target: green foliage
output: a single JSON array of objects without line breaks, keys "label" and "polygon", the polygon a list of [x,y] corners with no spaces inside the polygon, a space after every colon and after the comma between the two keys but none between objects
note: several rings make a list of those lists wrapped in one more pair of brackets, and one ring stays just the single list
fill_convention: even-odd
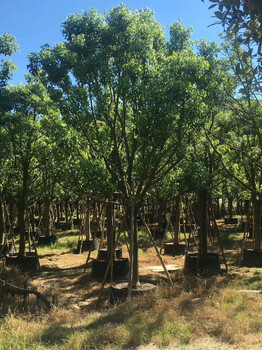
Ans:
[{"label": "green foliage", "polygon": [[19,50],[19,47],[17,43],[16,42],[16,38],[9,33],[5,33],[4,35],[0,36],[0,54],[3,54],[7,56],[10,56],[15,53]]},{"label": "green foliage", "polygon": [[261,92],[262,68],[261,70],[262,54],[261,48],[262,46],[262,34],[261,30],[262,22],[262,5],[260,0],[210,0],[213,4],[208,8],[212,8],[216,7],[219,11],[215,11],[215,15],[220,21],[216,23],[222,24],[226,31],[226,36],[227,36],[234,40],[235,45],[238,46],[238,60],[235,65],[236,74],[245,78],[247,72],[251,67],[253,78],[255,80],[257,92]]},{"label": "green foliage", "polygon": [[[89,12],[84,12],[80,15],[71,15],[63,25],[63,34],[66,40],[52,48],[46,45],[40,53],[30,55],[30,71],[41,79],[49,90],[53,99],[58,101],[63,120],[85,139],[88,152],[88,160],[97,165],[103,163],[108,177],[114,188],[121,192],[125,198],[129,196],[132,183],[136,182],[136,198],[143,198],[151,186],[156,183],[178,163],[183,157],[186,140],[192,126],[203,122],[202,116],[205,109],[206,88],[203,78],[209,68],[209,64],[204,57],[198,57],[188,46],[191,29],[185,29],[180,22],[172,26],[171,46],[177,42],[182,52],[174,52],[168,56],[166,50],[167,46],[161,26],[155,19],[152,11],[147,9],[133,12],[122,4],[102,16],[94,9]],[[85,157],[83,161],[88,168],[88,161]]]},{"label": "green foliage", "polygon": [[[2,99],[3,89],[5,88],[13,73],[16,69],[16,67],[12,61],[5,59],[1,59],[0,62],[0,111],[1,113],[2,105],[4,102]],[[9,56],[10,56],[19,50],[19,46],[17,45],[15,37],[8,33],[3,34],[5,35],[0,36],[0,55]]]},{"label": "green foliage", "polygon": [[193,32],[193,28],[192,27],[186,28],[182,23],[180,19],[179,21],[170,26],[170,38],[169,49],[172,53],[173,51],[180,52],[183,50],[189,49],[192,43],[191,43],[190,39]]}]

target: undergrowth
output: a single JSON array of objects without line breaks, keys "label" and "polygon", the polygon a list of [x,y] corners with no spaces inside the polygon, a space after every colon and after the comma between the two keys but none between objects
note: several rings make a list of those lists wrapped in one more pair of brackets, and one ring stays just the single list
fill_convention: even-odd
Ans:
[{"label": "undergrowth", "polygon": [[195,339],[202,336],[209,336],[230,344],[239,344],[244,341],[246,334],[262,334],[262,303],[258,294],[244,294],[239,290],[244,287],[249,287],[254,283],[241,278],[237,279],[229,276],[219,277],[208,279],[199,279],[195,277],[182,277],[172,288],[165,286],[154,293],[150,293],[143,297],[137,297],[120,305],[102,310],[83,314],[78,311],[55,308],[48,314],[41,314],[36,316],[28,315],[20,316],[10,312],[0,321],[0,350],[25,350],[29,349],[42,350],[48,349],[59,350],[78,349],[82,350],[111,349],[131,349],[143,344],[154,343],[161,349],[175,342],[184,346]]},{"label": "undergrowth", "polygon": [[[164,285],[155,292],[138,297],[119,305],[112,307],[108,305],[109,295],[105,295],[102,303],[93,305],[83,310],[73,308],[71,304],[60,304],[52,309],[49,313],[40,312],[36,314],[31,314],[15,307],[10,311],[3,313],[0,319],[0,350],[108,350],[133,349],[139,346],[154,343],[160,348],[164,348],[175,343],[179,348],[187,349],[190,343],[203,337],[210,337],[222,343],[232,344],[239,349],[245,348],[246,339],[253,337],[258,340],[253,349],[259,348],[262,337],[262,306],[261,295],[256,293],[243,293],[242,290],[262,290],[262,272],[258,269],[252,269],[247,272],[245,268],[240,268],[237,273],[232,272],[227,275],[208,278],[178,275],[173,287]],[[72,251],[77,243],[77,235],[59,233],[59,241],[50,247],[38,247],[39,253],[57,249],[62,251],[66,248]],[[30,282],[28,277],[21,275],[17,269],[12,270],[4,269],[0,277],[21,287]],[[87,276],[83,274],[82,278],[85,288],[86,298],[88,298],[88,288],[93,288],[94,297],[100,289],[100,285],[89,284]],[[234,245],[239,238],[238,234],[231,234],[223,238],[225,244]],[[147,253],[141,248],[139,252],[144,258]],[[72,288],[80,288],[79,284],[72,284]]]}]

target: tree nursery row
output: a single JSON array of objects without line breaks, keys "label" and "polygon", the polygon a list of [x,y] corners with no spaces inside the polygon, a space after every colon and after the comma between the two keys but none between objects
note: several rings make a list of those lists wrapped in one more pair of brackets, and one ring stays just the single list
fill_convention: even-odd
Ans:
[{"label": "tree nursery row", "polygon": [[[252,45],[238,33],[226,32],[222,46],[203,40],[195,42],[191,41],[192,27],[187,28],[179,21],[170,26],[169,39],[165,38],[163,29],[151,10],[132,11],[121,4],[104,15],[93,9],[80,15],[72,14],[61,24],[64,41],[53,46],[44,45],[40,52],[31,53],[29,57],[27,83],[11,86],[9,81],[15,68],[9,57],[19,49],[13,35],[6,33],[0,37],[0,52],[2,56],[0,76],[0,251],[8,266],[15,264],[26,270],[33,267],[38,270],[37,245],[56,243],[58,230],[79,229],[79,240],[76,252],[98,250],[98,257],[93,262],[93,275],[102,279],[129,279],[129,290],[139,285],[138,241],[141,228],[147,233],[163,265],[160,252],[154,241],[161,240],[161,252],[175,256],[186,253],[185,269],[195,274],[213,274],[221,272],[220,261],[224,258],[223,247],[216,219],[225,219],[225,224],[242,226],[244,234],[243,240],[251,237],[253,246],[242,250],[242,262],[247,266],[262,267],[261,234],[262,157],[261,48],[256,51],[256,41]],[[220,255],[208,251],[208,241],[218,240],[221,251]],[[129,259],[123,258],[117,244],[123,238],[129,253]]]}]

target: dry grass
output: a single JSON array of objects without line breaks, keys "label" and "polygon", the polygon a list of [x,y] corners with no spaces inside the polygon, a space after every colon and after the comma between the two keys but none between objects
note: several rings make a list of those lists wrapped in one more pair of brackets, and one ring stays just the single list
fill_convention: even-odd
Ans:
[{"label": "dry grass", "polygon": [[5,340],[0,349],[82,349],[130,349],[144,344],[155,343],[158,347],[162,348],[171,344],[175,341],[186,349],[188,344],[207,336],[223,344],[235,345],[240,349],[247,339],[255,336],[260,340],[262,333],[262,309],[261,296],[256,294],[247,294],[240,293],[236,281],[224,276],[223,281],[214,279],[208,286],[205,280],[186,278],[172,288],[160,288],[157,293],[150,293],[145,297],[137,297],[118,306],[98,312],[82,313],[77,311],[55,308],[50,313],[37,316],[17,316],[10,314],[1,322],[0,337]]},{"label": "dry grass", "polygon": [[[157,344],[152,348],[189,349],[259,349],[262,338],[262,307],[261,294],[242,293],[240,289],[261,289],[262,272],[258,269],[232,268],[228,275],[202,279],[190,276],[177,275],[173,288],[166,285],[164,274],[154,273],[144,267],[150,265],[160,265],[152,246],[140,251],[141,278],[161,282],[157,292],[149,293],[145,296],[137,297],[113,308],[108,304],[109,286],[107,284],[102,301],[98,304],[96,300],[100,287],[99,283],[92,281],[89,268],[88,273],[82,274],[87,254],[75,255],[68,250],[40,249],[42,272],[31,277],[21,275],[17,270],[4,269],[1,276],[17,285],[23,286],[25,280],[40,291],[57,301],[55,308],[48,313],[42,311],[36,315],[15,307],[0,319],[0,350],[41,350],[50,349],[57,350],[134,349],[143,346],[150,349],[147,344]],[[163,257],[167,263],[182,264],[182,258]],[[208,339],[208,344],[201,344],[201,339]],[[66,236],[72,242],[76,237]],[[94,251],[90,257],[96,257]]]}]

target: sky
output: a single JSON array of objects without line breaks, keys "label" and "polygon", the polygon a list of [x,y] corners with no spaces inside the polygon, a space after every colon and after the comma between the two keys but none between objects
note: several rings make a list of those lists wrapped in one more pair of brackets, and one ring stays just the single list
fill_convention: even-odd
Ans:
[{"label": "sky", "polygon": [[102,13],[107,10],[118,5],[122,2],[129,8],[133,10],[138,10],[147,7],[155,11],[156,20],[163,26],[167,35],[168,33],[168,26],[181,19],[183,24],[187,27],[192,25],[194,32],[192,38],[193,40],[202,39],[219,42],[219,34],[223,29],[218,25],[210,26],[215,20],[212,9],[208,10],[210,3],[208,0],[204,3],[200,0],[130,0],[110,0],[108,1],[102,0],[0,0],[0,35],[8,32],[15,36],[20,47],[20,52],[12,56],[12,59],[19,69],[14,73],[12,81],[13,84],[20,82],[24,83],[24,76],[27,72],[27,67],[28,61],[27,56],[32,52],[40,51],[42,45],[47,44],[52,46],[56,43],[63,41],[61,30],[61,25],[68,15],[74,13],[79,13],[90,10],[93,6]]}]

